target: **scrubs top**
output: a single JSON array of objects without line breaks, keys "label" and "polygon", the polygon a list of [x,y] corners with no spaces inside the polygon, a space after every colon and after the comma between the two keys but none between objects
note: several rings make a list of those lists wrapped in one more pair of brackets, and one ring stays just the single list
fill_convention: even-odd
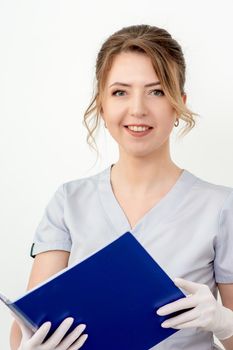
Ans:
[{"label": "scrubs top", "polygon": [[[223,283],[233,283],[233,188],[204,181],[184,168],[176,182],[166,195],[139,220],[135,227],[131,228],[127,218],[116,198],[112,189],[110,178],[112,164],[102,171],[94,175],[69,181],[60,185],[47,204],[41,220],[35,232],[31,248],[31,255],[34,259],[36,254],[51,250],[64,250],[70,252],[68,266],[74,265],[88,257],[116,239],[129,230],[171,278],[179,277],[199,283],[207,284],[216,298],[217,290],[216,282]],[[193,327],[180,330],[151,349],[156,350],[209,350],[219,348],[215,345],[212,332],[203,331]]]}]

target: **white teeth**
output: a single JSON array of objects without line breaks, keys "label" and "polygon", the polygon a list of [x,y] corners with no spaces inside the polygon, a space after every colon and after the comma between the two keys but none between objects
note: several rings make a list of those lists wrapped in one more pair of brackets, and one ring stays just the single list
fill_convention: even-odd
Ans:
[{"label": "white teeth", "polygon": [[145,131],[149,129],[149,127],[139,126],[140,127],[134,126],[128,126],[129,129],[133,131]]}]

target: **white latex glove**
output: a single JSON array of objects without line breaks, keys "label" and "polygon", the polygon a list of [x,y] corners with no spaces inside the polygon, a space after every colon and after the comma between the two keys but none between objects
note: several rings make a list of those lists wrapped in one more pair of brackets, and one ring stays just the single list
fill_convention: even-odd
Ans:
[{"label": "white latex glove", "polygon": [[223,340],[232,336],[233,334],[233,311],[217,302],[217,301],[207,285],[189,281],[179,278],[175,278],[174,282],[176,286],[185,290],[191,294],[174,302],[165,305],[157,310],[157,315],[167,315],[182,309],[195,308],[165,321],[160,325],[165,328],[170,327],[176,329],[180,329],[192,327],[197,327],[203,330],[212,331],[219,340]]},{"label": "white latex glove", "polygon": [[[73,318],[69,317],[63,320],[63,321],[50,337],[42,344],[43,341],[48,333],[51,326],[51,322],[46,322],[42,324],[38,330],[34,333],[27,327],[26,327],[18,317],[18,316],[11,312],[12,316],[14,317],[18,324],[22,332],[22,339],[19,348],[16,350],[76,350],[81,348],[87,338],[88,334],[84,334],[80,337],[81,333],[85,330],[86,325],[82,324],[79,325],[69,334],[61,341],[73,322]],[[73,342],[78,338],[78,339],[74,344]]]}]

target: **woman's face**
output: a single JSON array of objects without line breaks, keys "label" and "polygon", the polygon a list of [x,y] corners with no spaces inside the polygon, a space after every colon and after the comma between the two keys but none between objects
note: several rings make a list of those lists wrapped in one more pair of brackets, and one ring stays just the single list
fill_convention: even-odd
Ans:
[{"label": "woman's face", "polygon": [[[110,133],[118,144],[121,150],[136,156],[144,156],[155,152],[165,145],[173,128],[177,116],[175,111],[169,103],[162,90],[150,59],[147,55],[140,53],[129,52],[118,54],[114,60],[106,82],[102,104],[102,116]],[[149,131],[142,133],[134,128],[135,131],[131,132],[127,126],[132,125],[136,126],[142,124],[150,127]],[[152,86],[145,86],[150,84]]]}]

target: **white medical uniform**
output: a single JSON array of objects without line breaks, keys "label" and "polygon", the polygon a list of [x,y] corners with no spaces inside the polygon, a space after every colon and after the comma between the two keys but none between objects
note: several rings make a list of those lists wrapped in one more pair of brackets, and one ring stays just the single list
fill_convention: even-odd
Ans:
[{"label": "white medical uniform", "polygon": [[[210,183],[201,179],[190,172],[184,169],[177,181],[165,196],[140,219],[136,226],[132,229],[124,212],[117,200],[113,192],[110,180],[111,165],[95,175],[66,182],[58,187],[49,202],[34,235],[31,251],[32,257],[41,252],[52,250],[64,250],[70,252],[68,266],[78,263],[121,236],[125,232],[130,231],[166,272],[171,278],[180,277],[192,281],[208,285],[213,294],[217,295],[216,282],[223,283],[233,283],[233,188]],[[214,342],[212,332],[201,331],[195,327],[186,329],[180,330],[156,346],[150,349],[157,350],[209,350],[217,348]]]}]

